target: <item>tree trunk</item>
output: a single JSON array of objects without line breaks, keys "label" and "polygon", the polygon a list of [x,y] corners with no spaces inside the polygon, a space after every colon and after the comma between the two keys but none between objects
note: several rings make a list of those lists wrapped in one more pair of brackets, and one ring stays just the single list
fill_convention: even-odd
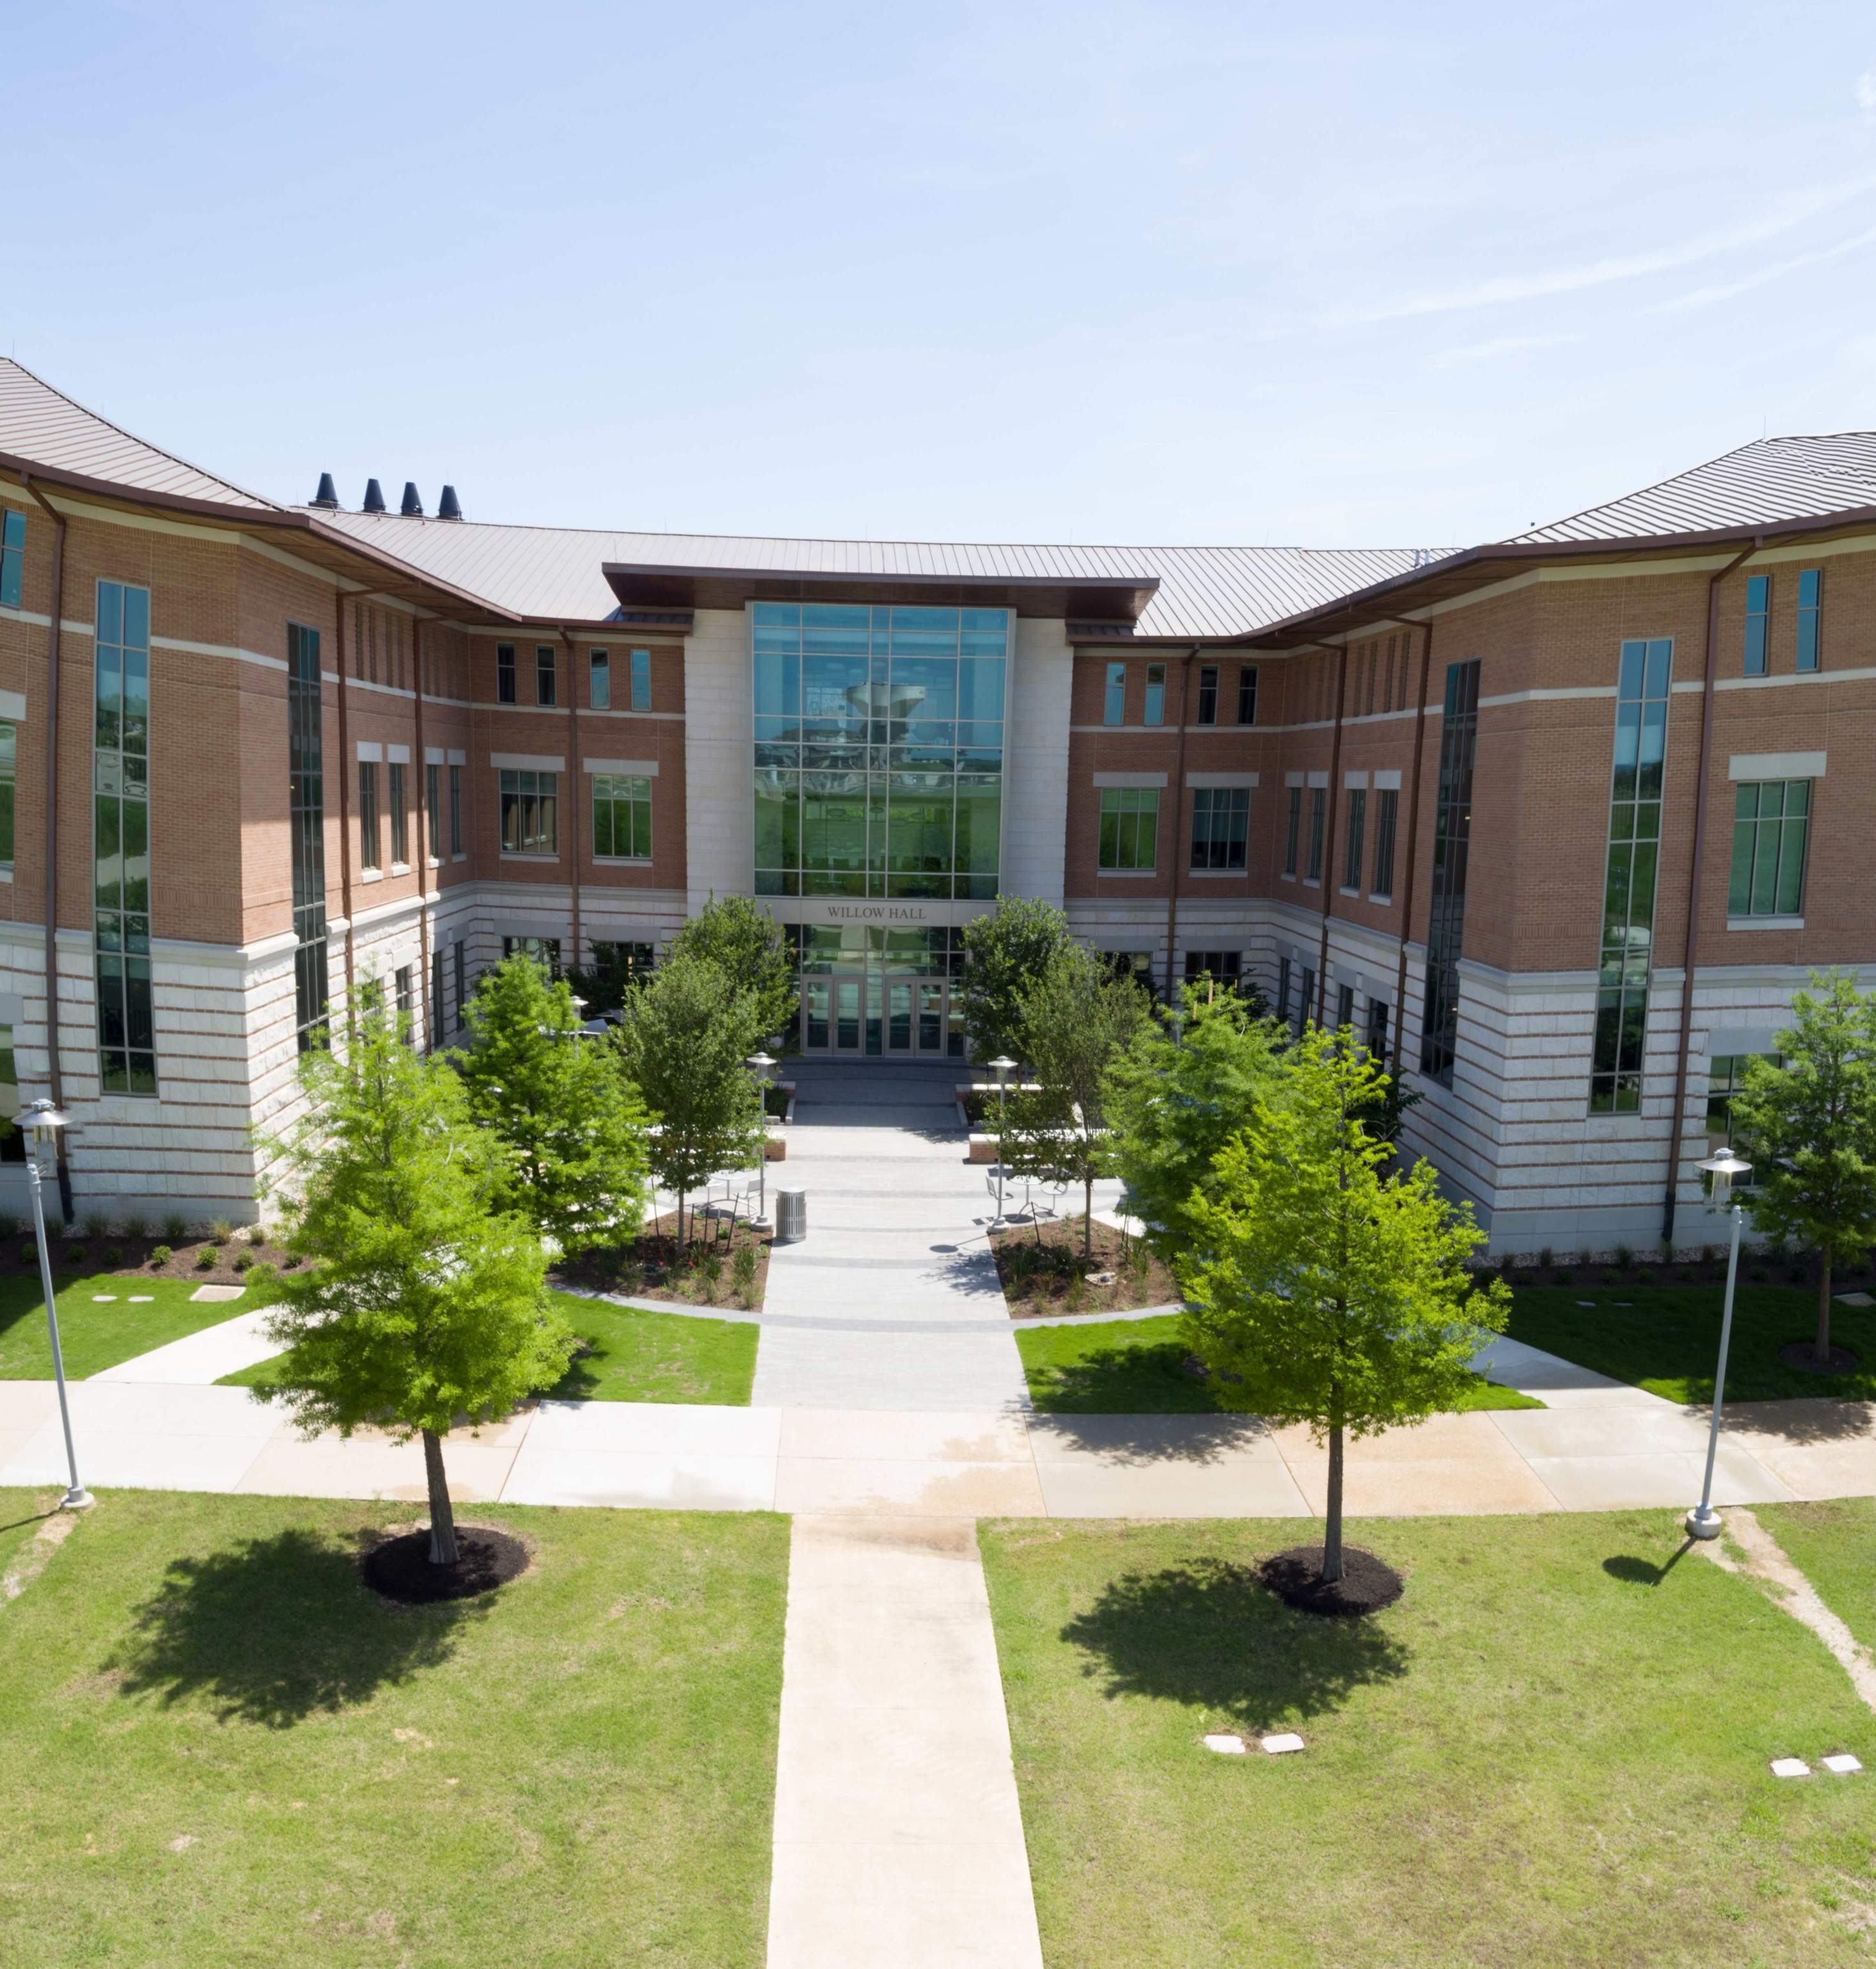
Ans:
[{"label": "tree trunk", "polygon": [[677,1251],[680,1262],[685,1247],[684,1230],[684,1208],[686,1192],[680,1187],[677,1192]]},{"label": "tree trunk", "polygon": [[459,1559],[452,1505],[445,1477],[440,1436],[427,1429],[422,1432],[431,1520],[430,1560],[434,1564],[454,1565]]},{"label": "tree trunk", "polygon": [[1344,1439],[1342,1424],[1332,1424],[1329,1432],[1328,1478],[1322,1576],[1326,1582],[1341,1581],[1344,1572],[1342,1526],[1343,1503]]},{"label": "tree trunk", "polygon": [[1084,1258],[1091,1263],[1092,1256],[1092,1194],[1093,1176],[1091,1173],[1085,1176],[1084,1186],[1085,1207],[1084,1212]]},{"label": "tree trunk", "polygon": [[1814,1345],[1814,1358],[1820,1366],[1828,1363],[1830,1354],[1830,1326],[1832,1277],[1832,1254],[1828,1249],[1821,1251],[1816,1329]]}]

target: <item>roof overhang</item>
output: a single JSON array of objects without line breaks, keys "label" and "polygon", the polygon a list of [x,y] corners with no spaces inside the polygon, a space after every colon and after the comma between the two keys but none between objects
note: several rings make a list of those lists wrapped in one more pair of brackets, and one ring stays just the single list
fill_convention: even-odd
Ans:
[{"label": "roof overhang", "polygon": [[625,610],[739,609],[751,600],[1008,608],[1021,616],[1132,623],[1142,614],[1160,586],[1157,576],[1067,581],[1060,577],[829,572],[607,562],[602,571]]}]

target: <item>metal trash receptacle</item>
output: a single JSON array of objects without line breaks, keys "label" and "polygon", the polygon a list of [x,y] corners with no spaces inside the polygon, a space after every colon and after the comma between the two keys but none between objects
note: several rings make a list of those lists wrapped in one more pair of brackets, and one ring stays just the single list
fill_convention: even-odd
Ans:
[{"label": "metal trash receptacle", "polygon": [[807,1230],[806,1189],[799,1186],[777,1187],[774,1192],[774,1241],[781,1244],[803,1241]]}]

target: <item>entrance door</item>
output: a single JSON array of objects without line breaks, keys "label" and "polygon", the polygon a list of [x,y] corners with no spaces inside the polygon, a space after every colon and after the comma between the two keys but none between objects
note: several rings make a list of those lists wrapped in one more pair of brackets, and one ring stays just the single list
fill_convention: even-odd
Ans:
[{"label": "entrance door", "polygon": [[862,1032],[862,1007],[865,981],[858,978],[804,978],[802,985],[803,1044],[806,1053],[819,1055],[858,1055],[861,1050]]},{"label": "entrance door", "polygon": [[836,976],[803,979],[801,987],[802,1043],[807,1053],[823,1056],[874,1055],[936,1059],[946,1056],[949,1032],[947,987],[944,981]]}]

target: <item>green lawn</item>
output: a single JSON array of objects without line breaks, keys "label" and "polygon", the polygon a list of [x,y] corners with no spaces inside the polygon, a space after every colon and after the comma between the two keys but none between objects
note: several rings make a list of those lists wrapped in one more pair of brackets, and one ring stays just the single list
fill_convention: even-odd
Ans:
[{"label": "green lawn", "polygon": [[[1213,1387],[1183,1371],[1188,1350],[1177,1338],[1179,1315],[1167,1315],[1135,1321],[1055,1327],[1018,1326],[1015,1335],[1032,1400],[1040,1411],[1061,1413],[1222,1413]],[[1461,1409],[1542,1408],[1541,1401],[1475,1377]]]},{"label": "green lawn", "polygon": [[[1723,1306],[1723,1287],[1715,1286],[1524,1287],[1515,1289],[1508,1335],[1680,1403],[1710,1401]],[[1848,1376],[1819,1376],[1787,1367],[1777,1358],[1781,1345],[1813,1338],[1816,1322],[1816,1294],[1809,1287],[1741,1283],[1738,1288],[1726,1390],[1728,1402],[1821,1396],[1854,1400],[1876,1399],[1876,1309],[1833,1306],[1832,1339],[1861,1354],[1861,1370]]]},{"label": "green lawn", "polygon": [[1842,1620],[1865,1648],[1876,1650],[1876,1500],[1866,1497],[1754,1507],[1754,1514],[1809,1581],[1829,1607]]},{"label": "green lawn", "polygon": [[[62,1491],[53,1487],[0,1488],[0,1575],[3,1575],[57,1508]],[[4,1618],[4,1604],[0,1603],[0,1618]]]},{"label": "green lawn", "polygon": [[587,1969],[589,1964],[760,1966],[764,1953],[787,1546],[787,1520],[771,1516],[476,1507],[467,1516],[522,1533],[537,1547],[534,1570],[488,1599],[414,1611],[384,1606],[359,1585],[353,1558],[362,1533],[409,1516],[409,1506],[124,1491],[110,1494],[77,1526],[39,1581],[0,1613],[0,1960],[47,1968],[105,1961],[129,1969],[222,1969],[315,1962],[341,1969]]},{"label": "green lawn", "polygon": [[[550,1392],[556,1398],[632,1402],[747,1406],[752,1387],[758,1328],[753,1324],[649,1312],[555,1292],[551,1296],[557,1308],[591,1350],[575,1361],[566,1377]],[[276,1381],[284,1356],[276,1356],[222,1379],[221,1385],[263,1387]]]},{"label": "green lawn", "polygon": [[[67,1377],[81,1379],[242,1312],[243,1301],[194,1303],[189,1296],[198,1286],[195,1280],[103,1273],[78,1276],[55,1272],[61,1345]],[[51,1379],[54,1371],[40,1280],[34,1273],[0,1276],[0,1379]],[[148,1303],[130,1303],[131,1294],[148,1295]],[[113,1296],[109,1303],[96,1303],[98,1293]]]},{"label": "green lawn", "polygon": [[[1821,1644],[1749,1581],[1688,1554],[1671,1513],[1366,1522],[1353,1535],[1407,1573],[1405,1598],[1371,1620],[1337,1622],[1291,1612],[1258,1585],[1248,1568],[1300,1536],[1291,1522],[1115,1525],[1004,1521],[980,1529],[1044,1952],[1050,1969],[1450,1969],[1456,1964],[1596,1969],[1867,1963],[1876,1886],[1871,1778],[1774,1780],[1770,1758],[1851,1750],[1876,1766],[1876,1723]],[[1300,1730],[1308,1747],[1298,1757],[1215,1756],[1199,1740],[1219,1731]]]}]

